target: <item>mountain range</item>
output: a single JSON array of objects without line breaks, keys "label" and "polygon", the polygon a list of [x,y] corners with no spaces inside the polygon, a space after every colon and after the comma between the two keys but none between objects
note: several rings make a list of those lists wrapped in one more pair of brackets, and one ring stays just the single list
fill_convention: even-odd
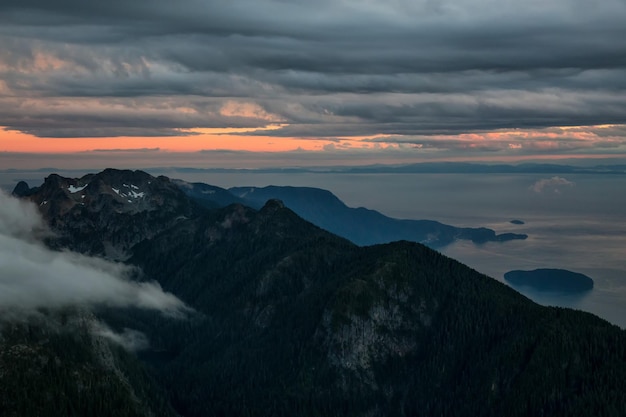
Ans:
[{"label": "mountain range", "polygon": [[238,203],[259,209],[270,199],[279,199],[288,207],[301,217],[326,230],[343,237],[359,245],[370,245],[405,240],[418,242],[434,248],[439,248],[458,240],[469,240],[477,244],[488,242],[501,242],[527,238],[526,234],[508,233],[497,234],[494,230],[485,227],[469,228],[456,227],[431,220],[405,220],[390,218],[376,211],[361,207],[353,208],[346,206],[342,201],[329,191],[317,188],[284,186],[250,187],[234,187],[227,190],[201,183],[191,183],[176,179],[175,183],[190,197],[208,207],[223,207],[229,204]]},{"label": "mountain range", "polygon": [[[149,175],[140,171],[107,170],[78,179],[49,175],[37,189],[20,183],[13,194],[35,205],[52,233],[44,237],[46,246],[56,251],[74,251],[131,266],[135,272],[129,279],[139,284],[153,281],[189,306],[184,317],[171,317],[140,308],[110,306],[39,309],[35,318],[3,321],[0,348],[0,415],[42,415],[317,416],[431,416],[626,415],[626,332],[591,314],[566,309],[539,306],[505,285],[416,242],[402,241],[361,247],[306,220],[291,210],[288,202],[272,198],[259,205],[260,201],[277,190],[254,190],[256,204],[246,206],[251,190],[235,189],[228,194]],[[94,321],[105,323],[112,331],[141,333],[148,342],[131,352],[89,330]],[[332,195],[304,189],[309,194],[332,200]],[[216,199],[193,197],[196,192]]]}]

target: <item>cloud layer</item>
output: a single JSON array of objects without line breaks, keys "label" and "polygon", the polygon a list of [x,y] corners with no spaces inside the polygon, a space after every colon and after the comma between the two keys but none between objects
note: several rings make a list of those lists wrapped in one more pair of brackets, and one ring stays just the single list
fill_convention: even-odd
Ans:
[{"label": "cloud layer", "polygon": [[31,311],[42,308],[58,308],[68,306],[90,307],[99,305],[117,307],[135,307],[145,309],[157,310],[167,315],[179,316],[188,310],[183,302],[170,293],[165,293],[157,283],[139,282],[128,281],[128,277],[132,271],[127,266],[68,252],[55,252],[46,248],[38,239],[47,232],[35,208],[30,204],[8,196],[0,191],[0,311],[10,312]]},{"label": "cloud layer", "polygon": [[444,149],[456,144],[437,142],[436,136],[502,130],[626,124],[626,3],[622,0],[608,0],[593,5],[578,0],[532,1],[455,0],[434,2],[430,0],[358,1],[241,0],[230,2],[206,0],[80,2],[76,0],[6,0],[0,6],[0,126],[46,137],[191,135],[198,128],[259,128],[273,124],[285,124],[272,135],[308,138],[384,135],[394,142],[415,141],[414,137],[435,137],[434,144]]}]

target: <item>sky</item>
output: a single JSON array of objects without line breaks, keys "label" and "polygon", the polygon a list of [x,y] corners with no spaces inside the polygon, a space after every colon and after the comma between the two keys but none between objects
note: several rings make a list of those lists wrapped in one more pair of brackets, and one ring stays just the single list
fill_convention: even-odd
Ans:
[{"label": "sky", "polygon": [[495,161],[626,158],[626,0],[610,0],[591,3],[580,0],[384,0],[233,0],[147,0],[92,2],[73,0],[2,0],[0,10],[0,168],[154,166],[240,167],[407,163],[436,160]]}]

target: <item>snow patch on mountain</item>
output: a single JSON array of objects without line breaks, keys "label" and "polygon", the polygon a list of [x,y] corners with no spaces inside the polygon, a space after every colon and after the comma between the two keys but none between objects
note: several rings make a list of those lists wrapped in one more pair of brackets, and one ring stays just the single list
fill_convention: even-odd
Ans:
[{"label": "snow patch on mountain", "polygon": [[87,187],[87,185],[77,187],[73,185],[69,185],[71,186],[68,186],[68,191],[73,194],[81,191]]},{"label": "snow patch on mountain", "polygon": [[139,187],[131,184],[132,185],[122,184],[125,187],[130,189],[126,192],[123,192],[119,189],[112,187],[111,187],[113,191],[121,197],[125,198],[129,201],[127,202],[132,202],[131,198],[136,199],[141,198],[145,196],[145,192],[138,192],[133,189],[139,189]]}]

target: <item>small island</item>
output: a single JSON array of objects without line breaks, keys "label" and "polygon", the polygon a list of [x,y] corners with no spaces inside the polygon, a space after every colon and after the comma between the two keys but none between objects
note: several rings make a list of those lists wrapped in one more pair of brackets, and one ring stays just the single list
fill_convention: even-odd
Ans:
[{"label": "small island", "polygon": [[500,242],[504,242],[512,240],[524,240],[528,238],[528,234],[507,233],[503,233],[495,236],[495,241]]},{"label": "small island", "polygon": [[525,223],[525,222],[521,220],[517,219],[514,219],[510,221],[511,224],[520,225],[526,224]]},{"label": "small island", "polygon": [[504,280],[513,286],[526,286],[540,291],[555,292],[578,293],[589,291],[593,289],[594,283],[591,278],[583,274],[561,269],[537,269],[529,271],[519,270],[510,271],[504,274]]}]

